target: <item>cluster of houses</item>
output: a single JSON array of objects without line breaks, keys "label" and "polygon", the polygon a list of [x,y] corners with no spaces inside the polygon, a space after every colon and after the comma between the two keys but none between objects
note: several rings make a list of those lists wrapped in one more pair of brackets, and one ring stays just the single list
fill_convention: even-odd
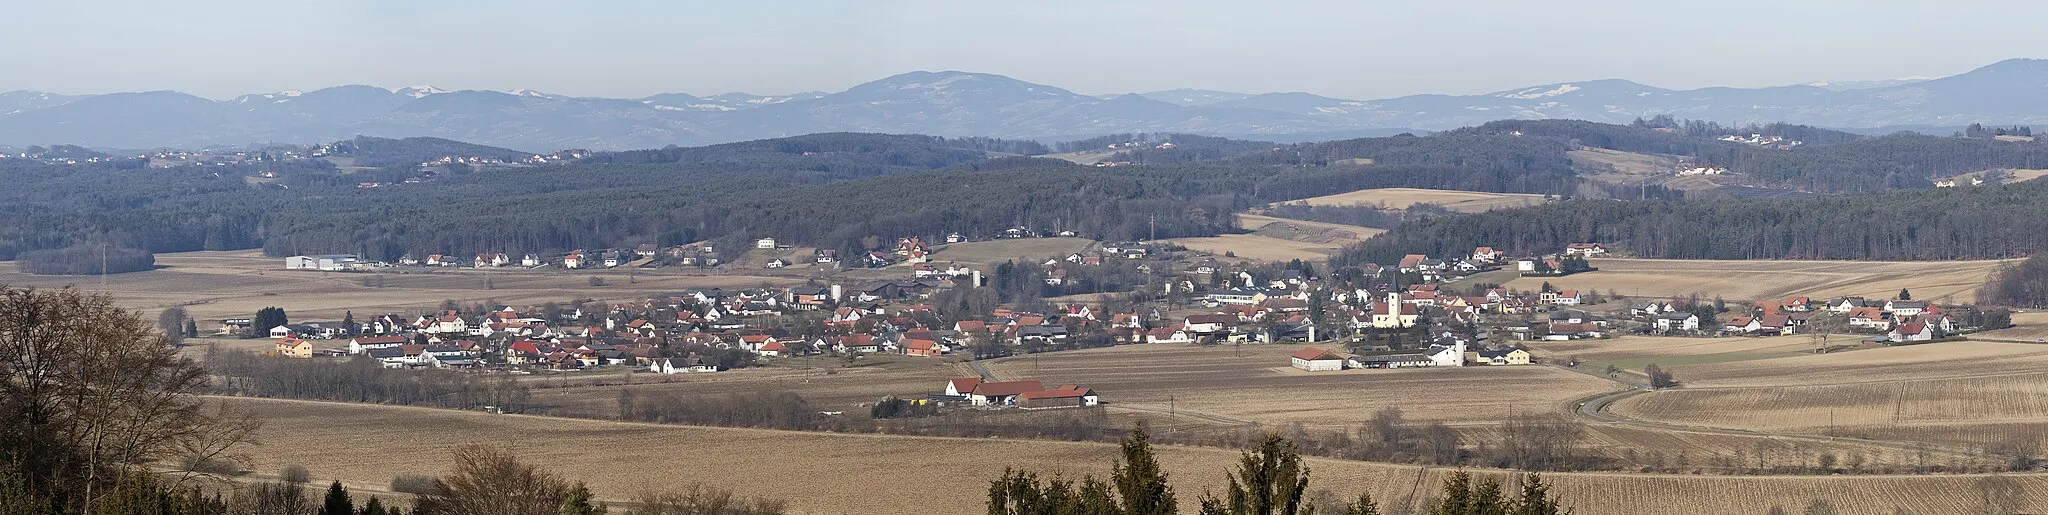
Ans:
[{"label": "cluster of houses", "polygon": [[1343,354],[1327,349],[1308,347],[1295,351],[1290,357],[1292,367],[1311,372],[1356,369],[1381,369],[1427,367],[1456,367],[1480,365],[1496,366],[1527,365],[1533,363],[1530,354],[1524,349],[1513,347],[1472,350],[1460,339],[1448,344],[1438,344],[1414,351],[1383,351],[1354,354]]},{"label": "cluster of houses", "polygon": [[1754,301],[1747,309],[1734,310],[1705,320],[1682,301],[1652,301],[1633,304],[1628,310],[1631,316],[1647,324],[1648,331],[1660,334],[1695,334],[1710,333],[1761,336],[1801,334],[1815,320],[1838,317],[1848,331],[1877,335],[1872,342],[1913,342],[1934,340],[1955,334],[1962,328],[1956,317],[1943,308],[1927,301],[1905,300],[1875,300],[1858,297],[1849,297],[1817,301],[1805,296]]},{"label": "cluster of houses", "polygon": [[1099,405],[1100,400],[1097,394],[1091,389],[1072,384],[1064,384],[1049,388],[1039,380],[1001,381],[984,381],[979,378],[954,378],[947,382],[942,393],[929,396],[930,400],[969,403],[974,406],[997,407],[1013,407],[1031,409],[1086,407]]}]

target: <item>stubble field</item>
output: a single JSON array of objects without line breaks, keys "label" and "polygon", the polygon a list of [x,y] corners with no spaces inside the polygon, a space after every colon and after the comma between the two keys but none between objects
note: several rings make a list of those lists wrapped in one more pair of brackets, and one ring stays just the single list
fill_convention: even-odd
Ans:
[{"label": "stubble field", "polygon": [[1658,260],[1654,259],[1592,259],[1591,264],[1599,270],[1558,278],[1519,278],[1504,284],[1510,288],[1534,291],[1547,282],[1559,288],[1616,293],[1633,297],[1682,297],[1695,294],[1710,298],[1718,295],[1732,301],[1780,298],[1793,295],[1809,296],[1817,300],[1841,296],[1860,296],[1890,299],[1902,289],[1910,289],[1916,299],[1950,303],[1973,303],[1977,291],[2002,262],[1998,261],[1899,262]]},{"label": "stubble field", "polygon": [[[714,484],[743,493],[787,499],[798,514],[981,513],[985,484],[1007,466],[1072,477],[1107,474],[1116,452],[1114,444],[858,435],[692,427],[475,413],[400,407],[233,398],[229,403],[268,420],[259,435],[264,444],[253,448],[257,473],[273,473],[286,463],[306,466],[316,480],[338,479],[351,485],[381,490],[394,475],[445,473],[448,451],[463,443],[486,442],[507,446],[520,458],[570,477],[586,480],[601,499],[627,500],[642,490],[676,488],[693,482]],[[2048,475],[1768,477],[1552,473],[1544,476],[1558,497],[1582,515],[1635,514],[1652,505],[1662,514],[1762,513],[1774,507],[1796,512],[1818,499],[1841,513],[1982,513],[1985,503],[1978,492],[1993,482],[2028,492],[2048,491]],[[1345,498],[1369,490],[1386,505],[1413,513],[1428,502],[1447,469],[1310,458],[1312,488]],[[1166,446],[1158,450],[1186,512],[1200,492],[1223,484],[1223,472],[1238,456],[1231,450]],[[2024,495],[2003,503],[2016,511],[2048,509],[2048,498]]]},{"label": "stubble field", "polygon": [[[433,309],[449,298],[464,303],[495,301],[515,305],[536,305],[546,302],[565,302],[578,298],[629,301],[643,300],[650,295],[697,287],[747,288],[760,286],[801,284],[801,278],[736,275],[686,275],[670,271],[535,271],[496,269],[487,273],[476,270],[407,270],[414,273],[354,273],[283,270],[283,259],[263,257],[256,251],[167,253],[156,256],[161,269],[108,276],[103,288],[98,277],[29,275],[15,271],[11,264],[0,264],[0,283],[18,287],[57,288],[73,284],[84,290],[111,293],[116,303],[149,316],[170,306],[182,306],[209,331],[218,319],[250,316],[258,309],[271,306],[284,307],[295,321],[338,321],[350,310],[358,316],[386,313],[412,314]],[[364,286],[365,279],[381,280],[381,287]],[[591,277],[602,278],[605,286],[590,286]]]},{"label": "stubble field", "polygon": [[1554,411],[1562,402],[1616,389],[1611,382],[1546,367],[1484,367],[1306,372],[1291,367],[1288,355],[1302,347],[1291,345],[1202,346],[1154,344],[1032,355],[1002,359],[986,367],[1001,380],[1038,379],[1051,383],[1075,383],[1095,389],[1115,409],[1137,409],[1157,413],[1172,411],[1271,424],[1296,422],[1312,427],[1356,427],[1382,407],[1400,407],[1410,419],[1458,424],[1490,423],[1504,419],[1512,411]]}]

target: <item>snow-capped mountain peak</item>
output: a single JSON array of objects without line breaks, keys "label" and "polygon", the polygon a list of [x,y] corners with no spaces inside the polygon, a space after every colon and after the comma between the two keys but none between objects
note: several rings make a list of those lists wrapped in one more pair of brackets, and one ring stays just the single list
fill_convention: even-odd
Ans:
[{"label": "snow-capped mountain peak", "polygon": [[392,90],[393,93],[410,96],[414,98],[421,98],[427,96],[436,94],[447,93],[448,91],[429,85],[417,85]]}]

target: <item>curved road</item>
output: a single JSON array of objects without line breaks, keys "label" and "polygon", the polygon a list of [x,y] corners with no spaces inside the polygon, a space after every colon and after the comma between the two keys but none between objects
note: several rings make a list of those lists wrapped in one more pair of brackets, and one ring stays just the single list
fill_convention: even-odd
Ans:
[{"label": "curved road", "polygon": [[1768,438],[1828,443],[1851,442],[1909,451],[1928,451],[1990,459],[2001,458],[1975,450],[1932,445],[1921,442],[1844,437],[1818,436],[1806,434],[1772,432],[1707,426],[1676,424],[1639,419],[1618,415],[1608,411],[1608,407],[1615,402],[1638,395],[1651,393],[1655,391],[1640,385],[1585,371],[1564,367],[1556,367],[1609,380],[1629,387],[1629,389],[1588,397],[1577,402],[1576,414],[1603,423],[1667,431]]}]

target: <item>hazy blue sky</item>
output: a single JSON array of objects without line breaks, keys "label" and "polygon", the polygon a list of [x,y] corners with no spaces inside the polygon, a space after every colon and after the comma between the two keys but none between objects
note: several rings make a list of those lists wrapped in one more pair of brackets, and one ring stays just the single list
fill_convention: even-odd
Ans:
[{"label": "hazy blue sky", "polygon": [[174,89],[210,97],[356,83],[392,87],[428,84],[450,89],[531,89],[573,95],[635,97],[660,92],[687,93],[833,91],[904,71],[952,69],[996,73],[1093,94],[1189,87],[1249,92],[1304,91],[1353,99],[1420,93],[1475,93],[1570,80],[1626,78],[1661,87],[1745,86],[1954,74],[2010,57],[2031,57],[2027,38],[2048,15],[2048,3],[1806,0],[1683,2],[1665,0],[1435,1],[1399,0],[1301,1],[938,1],[934,0],[550,2],[510,0],[176,0],[16,0],[0,12],[0,91],[30,89],[69,93]]}]

